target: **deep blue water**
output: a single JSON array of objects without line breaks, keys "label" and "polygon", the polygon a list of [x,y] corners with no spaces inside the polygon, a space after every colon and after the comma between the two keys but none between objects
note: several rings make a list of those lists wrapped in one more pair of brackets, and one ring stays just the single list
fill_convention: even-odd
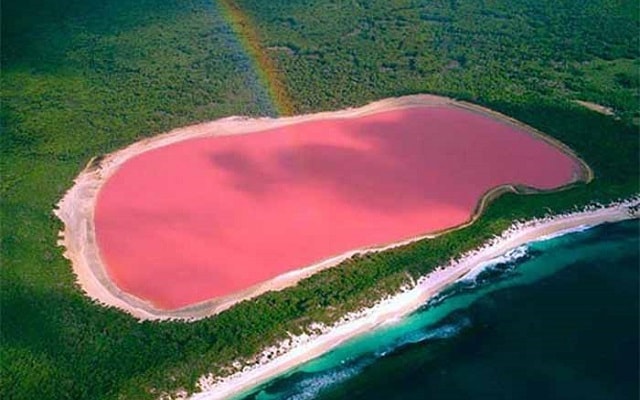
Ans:
[{"label": "deep blue water", "polygon": [[524,246],[508,260],[490,266],[477,276],[461,281],[408,317],[351,340],[327,354],[267,383],[243,398],[260,400],[267,399],[544,399],[639,399],[639,297],[640,233],[638,220],[605,225]]}]

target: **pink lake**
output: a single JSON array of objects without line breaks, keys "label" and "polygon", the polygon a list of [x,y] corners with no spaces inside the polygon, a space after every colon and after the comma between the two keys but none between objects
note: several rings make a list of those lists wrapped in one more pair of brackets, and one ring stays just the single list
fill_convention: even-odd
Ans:
[{"label": "pink lake", "polygon": [[553,146],[519,128],[465,109],[446,106],[418,107],[387,111],[356,118],[306,122],[251,134],[187,140],[140,154],[124,163],[100,190],[95,211],[96,240],[109,277],[123,290],[168,311],[237,292],[288,272],[355,249],[401,241],[412,237],[453,227],[469,220],[480,199],[489,189],[506,184],[520,184],[540,189],[553,189],[573,182],[581,169],[575,160]]}]

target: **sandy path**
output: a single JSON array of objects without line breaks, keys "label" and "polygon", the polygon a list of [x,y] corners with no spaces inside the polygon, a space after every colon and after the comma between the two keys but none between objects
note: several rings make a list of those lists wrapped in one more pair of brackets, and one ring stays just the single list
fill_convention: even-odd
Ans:
[{"label": "sandy path", "polygon": [[593,226],[608,222],[615,222],[638,217],[637,210],[640,198],[628,202],[607,207],[543,219],[523,224],[516,224],[487,246],[463,256],[460,260],[431,273],[421,280],[413,288],[381,302],[376,306],[354,316],[347,321],[327,329],[321,334],[296,346],[283,346],[282,354],[272,360],[261,363],[216,382],[214,376],[205,376],[200,379],[199,386],[202,391],[192,396],[192,400],[204,400],[223,399],[256,386],[300,364],[324,354],[341,343],[360,334],[367,332],[384,323],[398,319],[416,310],[431,297],[478,266],[522,245],[540,238],[584,226]]},{"label": "sandy path", "polygon": [[584,107],[596,112],[606,115],[611,116],[615,114],[614,110],[612,108],[604,106],[601,105],[596,103],[579,100],[575,100],[576,103]]},{"label": "sandy path", "polygon": [[[270,290],[278,290],[292,285],[316,272],[336,265],[354,254],[369,251],[380,251],[416,240],[434,236],[433,232],[402,242],[355,250],[279,276],[273,279],[229,296],[208,301],[173,311],[159,310],[149,303],[121,290],[110,280],[100,256],[95,237],[94,216],[97,195],[102,185],[128,160],[144,152],[188,139],[216,136],[252,133],[303,122],[341,118],[351,118],[384,111],[414,107],[447,105],[467,109],[515,126],[557,147],[578,161],[581,168],[575,181],[590,181],[593,175],[588,166],[563,144],[531,128],[503,115],[478,106],[446,98],[428,95],[417,95],[382,100],[359,108],[276,119],[268,118],[253,119],[238,117],[231,117],[179,129],[138,142],[111,154],[92,160],[76,179],[74,185],[59,203],[55,213],[65,224],[59,243],[66,248],[65,255],[71,262],[79,284],[88,295],[105,305],[118,307],[141,319],[198,319],[218,313],[245,299],[251,298]],[[464,226],[474,221],[490,199],[505,191],[517,191],[512,185],[492,189],[481,199],[474,215]]]}]

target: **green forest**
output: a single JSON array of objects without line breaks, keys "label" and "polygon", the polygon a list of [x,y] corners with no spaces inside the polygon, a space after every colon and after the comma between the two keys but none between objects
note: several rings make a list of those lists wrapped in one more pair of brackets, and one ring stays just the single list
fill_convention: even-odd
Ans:
[{"label": "green forest", "polygon": [[[0,130],[0,399],[153,399],[181,388],[192,392],[197,378],[208,371],[223,374],[232,360],[249,357],[292,332],[301,332],[313,321],[331,322],[378,299],[463,252],[478,246],[508,227],[512,221],[628,197],[639,192],[640,4],[634,0],[348,0],[236,0],[235,5],[253,20],[262,50],[277,68],[296,113],[302,113],[361,105],[380,98],[416,93],[435,93],[477,103],[518,119],[566,143],[595,170],[595,180],[564,191],[531,195],[506,194],[493,202],[477,222],[464,229],[379,254],[354,257],[337,267],[317,274],[290,288],[245,301],[214,317],[194,322],[141,322],[120,311],[103,307],[83,295],[57,241],[62,224],[51,212],[89,159],[173,128],[230,115],[275,115],[275,109],[238,39],[215,0],[150,0],[105,2],[97,0],[5,0],[2,9]],[[614,116],[602,115],[576,104],[575,99],[593,102],[614,109]]]}]

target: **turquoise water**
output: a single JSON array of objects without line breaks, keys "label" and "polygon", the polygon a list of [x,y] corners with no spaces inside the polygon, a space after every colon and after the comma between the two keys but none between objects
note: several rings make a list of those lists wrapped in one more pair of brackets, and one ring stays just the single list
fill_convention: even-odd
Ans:
[{"label": "turquoise water", "polygon": [[243,398],[260,400],[283,399],[579,399],[638,399],[639,284],[640,246],[638,220],[605,225],[524,246],[500,262],[489,266],[476,276],[459,282],[408,317],[351,340],[323,356],[272,380]]}]

